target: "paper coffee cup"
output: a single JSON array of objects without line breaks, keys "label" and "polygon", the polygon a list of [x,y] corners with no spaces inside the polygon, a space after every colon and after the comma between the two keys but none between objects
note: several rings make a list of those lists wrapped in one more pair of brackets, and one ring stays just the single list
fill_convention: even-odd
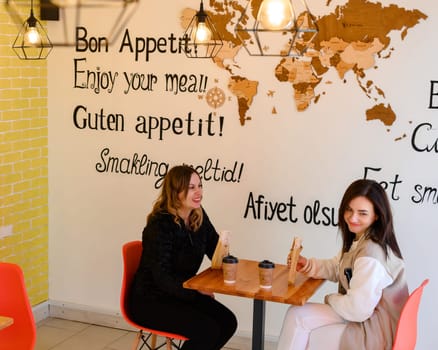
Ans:
[{"label": "paper coffee cup", "polygon": [[236,279],[237,272],[238,260],[237,258],[231,255],[228,255],[223,258],[222,263],[224,282],[227,283],[232,284],[230,283],[235,283]]},{"label": "paper coffee cup", "polygon": [[272,287],[273,276],[273,272],[276,265],[272,262],[267,260],[264,260],[259,263],[258,268],[259,266],[259,273],[260,287],[268,289]]}]

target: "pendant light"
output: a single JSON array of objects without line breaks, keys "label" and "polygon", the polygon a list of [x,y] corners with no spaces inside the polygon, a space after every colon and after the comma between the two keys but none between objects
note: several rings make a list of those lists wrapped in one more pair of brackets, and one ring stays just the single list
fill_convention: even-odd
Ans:
[{"label": "pendant light", "polygon": [[190,58],[214,58],[223,46],[223,42],[220,36],[210,18],[204,10],[203,1],[201,0],[199,11],[195,14],[185,32],[183,37],[186,39],[185,50],[186,56]]},{"label": "pendant light", "polygon": [[257,16],[254,20],[253,14],[252,1],[249,0],[246,8],[236,25],[235,30],[236,35],[241,41],[249,55],[256,56],[301,57],[311,46],[312,41],[318,33],[318,29],[315,17],[310,11],[305,0],[262,0],[257,12]]},{"label": "pendant light", "polygon": [[[86,32],[88,25],[96,20],[96,15],[100,16],[99,17],[98,36],[91,38],[93,46],[97,40],[97,47],[91,47],[91,50],[106,50],[106,47],[115,43],[117,38],[126,28],[128,22],[137,11],[140,0],[39,0],[40,10],[40,20],[45,21],[49,21],[50,35],[51,39],[47,40],[46,44],[50,43],[54,47],[74,47],[78,50],[84,50],[89,49],[87,40],[76,41],[79,27],[82,34],[88,39]],[[17,25],[21,26],[24,20],[20,15],[21,0],[6,0],[5,7]],[[19,39],[14,45],[20,45]],[[35,21],[31,18],[29,18],[30,22]],[[31,11],[31,17],[34,17]]]},{"label": "pendant light", "polygon": [[31,0],[30,16],[25,20],[20,31],[17,36],[12,46],[13,49],[19,58],[25,60],[37,60],[46,59],[53,47],[53,46],[46,32],[38,19],[34,16],[33,9],[33,0]]}]

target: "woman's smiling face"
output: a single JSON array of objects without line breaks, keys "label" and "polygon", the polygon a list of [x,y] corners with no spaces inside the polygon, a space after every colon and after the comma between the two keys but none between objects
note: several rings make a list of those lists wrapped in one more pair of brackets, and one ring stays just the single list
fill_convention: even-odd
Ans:
[{"label": "woman's smiling face", "polygon": [[351,200],[344,213],[344,219],[347,224],[350,231],[356,234],[357,239],[361,237],[377,219],[372,202],[365,197],[359,196]]},{"label": "woman's smiling face", "polygon": [[188,212],[192,211],[192,210],[200,207],[201,205],[203,193],[202,182],[199,176],[195,172],[191,176],[190,182],[187,190],[187,194],[188,195],[184,196],[184,192],[179,192],[178,197],[181,203],[181,208],[180,206],[179,211]]}]

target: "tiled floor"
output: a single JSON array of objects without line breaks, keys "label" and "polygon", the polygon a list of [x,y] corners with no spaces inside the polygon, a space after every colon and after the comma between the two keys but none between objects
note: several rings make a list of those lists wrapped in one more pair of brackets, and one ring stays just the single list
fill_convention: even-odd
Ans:
[{"label": "tiled floor", "polygon": [[[56,318],[48,318],[37,323],[37,338],[35,350],[130,350],[135,336],[134,332],[88,324],[84,323]],[[224,349],[235,350],[251,350],[251,339],[234,336]],[[271,342],[266,342],[265,346],[265,350],[275,350],[275,344]]]}]

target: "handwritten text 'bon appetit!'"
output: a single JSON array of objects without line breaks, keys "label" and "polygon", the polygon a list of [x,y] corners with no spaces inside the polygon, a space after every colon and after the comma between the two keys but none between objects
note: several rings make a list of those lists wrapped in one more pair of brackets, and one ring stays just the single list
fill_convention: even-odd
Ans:
[{"label": "handwritten text 'bon appetit!'", "polygon": [[[190,40],[187,34],[177,38],[173,32],[166,37],[161,37],[157,38],[153,37],[133,37],[130,33],[128,29],[125,29],[118,50],[119,53],[127,52],[133,55],[135,61],[139,61],[141,59],[148,62],[153,54],[185,54],[191,50],[188,44]],[[80,27],[76,27],[75,36],[75,44],[76,52],[107,53],[109,50],[110,43],[107,37],[97,37],[88,34],[88,30],[84,27],[78,26]]]}]

